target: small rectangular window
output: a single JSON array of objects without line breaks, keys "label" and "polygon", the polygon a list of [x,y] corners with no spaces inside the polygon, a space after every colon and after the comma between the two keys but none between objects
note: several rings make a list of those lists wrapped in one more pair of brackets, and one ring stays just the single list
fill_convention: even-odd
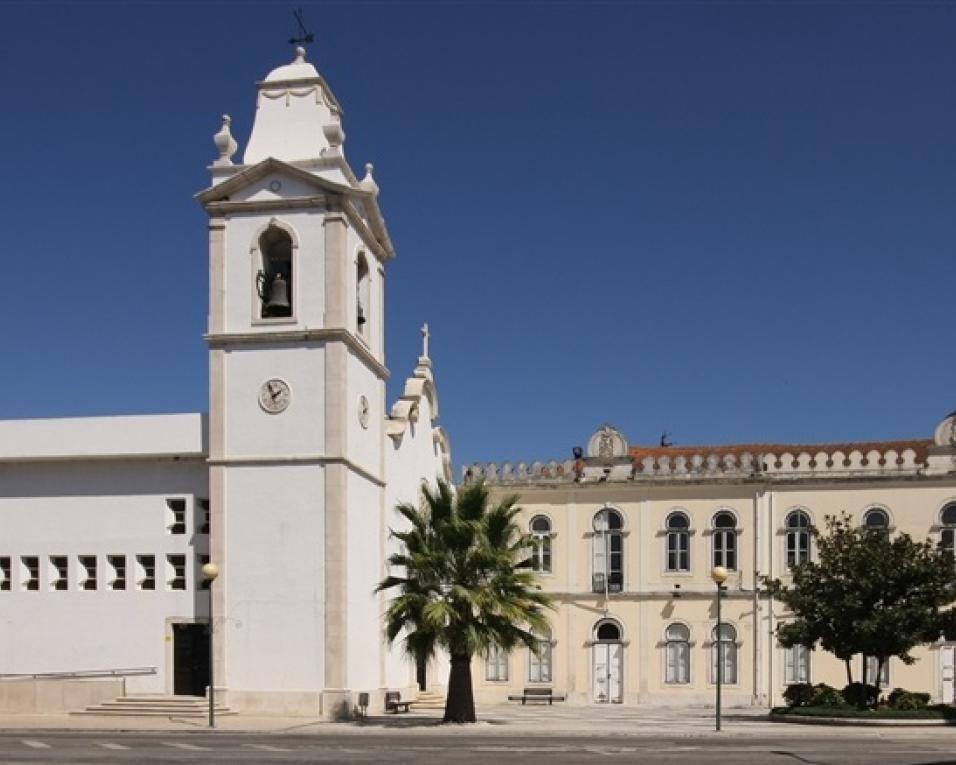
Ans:
[{"label": "small rectangular window", "polygon": [[197,533],[209,535],[210,531],[210,503],[209,499],[197,499],[197,505],[199,510],[198,514],[198,524]]},{"label": "small rectangular window", "polygon": [[39,590],[39,558],[36,556],[23,556],[21,559],[21,586],[24,591],[35,591]]},{"label": "small rectangular window", "polygon": [[50,556],[49,561],[48,576],[50,589],[56,591],[64,591],[68,589],[68,556]]},{"label": "small rectangular window", "polygon": [[167,511],[167,530],[169,534],[180,535],[186,533],[186,503],[185,499],[178,498],[176,499],[166,499]]},{"label": "small rectangular window", "polygon": [[155,590],[155,555],[136,555],[137,567],[137,578],[136,582],[138,590]]},{"label": "small rectangular window", "polygon": [[181,554],[172,554],[166,556],[166,584],[168,590],[186,590],[186,556]]},{"label": "small rectangular window", "polygon": [[107,559],[110,569],[110,578],[108,584],[109,590],[120,591],[126,589],[126,555],[108,555]]},{"label": "small rectangular window", "polygon": [[9,556],[0,557],[0,591],[11,591],[11,560]]},{"label": "small rectangular window", "polygon": [[199,582],[198,589],[205,590],[210,590],[210,581],[202,574],[202,567],[210,562],[210,555],[197,555],[196,577]]},{"label": "small rectangular window", "polygon": [[80,568],[80,574],[79,585],[80,589],[87,591],[92,591],[97,589],[97,560],[95,555],[82,555],[78,557]]}]

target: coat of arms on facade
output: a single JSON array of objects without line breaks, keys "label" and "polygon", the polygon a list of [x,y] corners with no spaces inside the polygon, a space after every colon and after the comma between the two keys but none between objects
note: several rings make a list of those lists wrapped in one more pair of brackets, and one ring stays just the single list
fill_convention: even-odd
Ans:
[{"label": "coat of arms on facade", "polygon": [[621,433],[611,425],[605,424],[594,433],[588,442],[587,457],[609,460],[627,456],[628,452],[628,443]]}]

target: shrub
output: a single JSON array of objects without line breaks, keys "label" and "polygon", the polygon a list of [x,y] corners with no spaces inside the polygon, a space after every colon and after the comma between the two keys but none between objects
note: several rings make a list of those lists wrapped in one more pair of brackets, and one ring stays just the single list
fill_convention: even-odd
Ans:
[{"label": "shrub", "polygon": [[814,686],[809,683],[797,683],[788,685],[783,695],[784,699],[790,707],[808,706],[816,693]]},{"label": "shrub", "polygon": [[819,707],[844,707],[846,704],[842,695],[838,690],[828,685],[820,683],[814,686],[814,694],[810,702],[810,706]]},{"label": "shrub", "polygon": [[921,710],[926,708],[930,699],[930,694],[918,692],[911,692],[901,688],[896,688],[891,692],[887,698],[888,704],[892,709],[901,710]]},{"label": "shrub", "polygon": [[861,708],[868,708],[875,707],[878,701],[879,691],[877,687],[873,685],[857,682],[853,682],[844,687],[842,691],[842,695],[847,704]]}]

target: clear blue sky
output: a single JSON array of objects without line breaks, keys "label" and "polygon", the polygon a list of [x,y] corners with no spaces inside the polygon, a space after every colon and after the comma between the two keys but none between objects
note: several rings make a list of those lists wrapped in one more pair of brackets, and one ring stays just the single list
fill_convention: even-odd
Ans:
[{"label": "clear blue sky", "polygon": [[[956,402],[956,44],[954,3],[301,2],[316,38],[309,53],[345,107],[346,153],[355,168],[373,160],[397,256],[389,271],[387,348],[393,400],[418,355],[420,323],[430,321],[440,403],[456,461],[564,458],[605,420],[614,423],[634,442],[654,443],[665,429],[677,444],[926,437]],[[234,133],[244,147],[253,115],[256,79],[290,59],[293,3],[16,3],[0,2],[0,133],[4,181],[0,186],[5,275],[0,418],[207,410],[207,373],[204,341],[207,265],[205,218],[191,194],[205,187],[220,113],[232,113]]]}]

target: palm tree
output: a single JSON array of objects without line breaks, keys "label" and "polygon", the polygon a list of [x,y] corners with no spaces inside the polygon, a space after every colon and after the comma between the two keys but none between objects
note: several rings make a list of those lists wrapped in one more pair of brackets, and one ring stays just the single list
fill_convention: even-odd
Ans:
[{"label": "palm tree", "polygon": [[426,661],[441,649],[448,653],[451,664],[443,722],[476,722],[470,667],[473,655],[486,656],[493,647],[509,650],[522,643],[537,652],[539,635],[545,633],[548,623],[544,610],[553,607],[549,596],[541,591],[530,568],[527,541],[515,523],[517,497],[509,497],[490,507],[488,489],[481,483],[468,485],[456,495],[448,484],[440,480],[434,490],[423,487],[425,507],[420,510],[411,504],[400,504],[396,509],[409,523],[408,531],[392,531],[392,535],[403,543],[404,549],[388,557],[389,565],[405,570],[403,576],[389,575],[379,583],[376,592],[398,587],[398,593],[386,610],[386,634],[390,644],[404,631],[404,650],[418,661]]}]

